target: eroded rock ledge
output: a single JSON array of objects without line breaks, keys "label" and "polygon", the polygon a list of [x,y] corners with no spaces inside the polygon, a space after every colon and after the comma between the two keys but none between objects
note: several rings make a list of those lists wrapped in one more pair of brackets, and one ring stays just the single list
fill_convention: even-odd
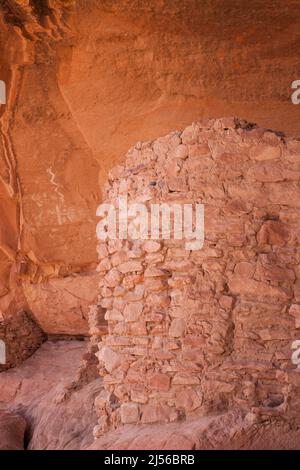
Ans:
[{"label": "eroded rock ledge", "polygon": [[[104,379],[105,389],[95,401],[99,416],[99,425],[95,430],[96,436],[121,424],[168,422],[185,419],[190,414],[205,415],[237,408],[252,421],[266,415],[289,420],[291,426],[298,420],[300,375],[291,361],[291,346],[298,333],[300,310],[299,191],[300,171],[300,140],[285,139],[282,135],[236,119],[227,118],[197,122],[181,132],[177,131],[157,140],[139,143],[128,152],[125,163],[110,172],[104,195],[105,202],[117,204],[119,195],[128,195],[128,202],[143,202],[149,208],[151,203],[203,203],[205,208],[205,242],[202,250],[186,251],[185,240],[110,240],[98,242],[99,302],[90,314],[92,341],[98,343],[100,372]],[[97,312],[104,313],[108,324],[108,334],[104,336],[97,322]]]}]

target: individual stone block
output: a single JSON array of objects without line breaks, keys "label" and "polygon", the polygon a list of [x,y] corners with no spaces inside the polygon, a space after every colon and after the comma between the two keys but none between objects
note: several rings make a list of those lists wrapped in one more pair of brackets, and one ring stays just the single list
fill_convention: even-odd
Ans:
[{"label": "individual stone block", "polygon": [[172,381],[172,385],[199,385],[200,381],[198,377],[190,375],[191,374],[181,373],[177,373],[174,377]]},{"label": "individual stone block", "polygon": [[148,393],[146,387],[142,385],[135,385],[137,386],[132,386],[130,393],[131,395],[131,400],[134,402],[142,404],[146,404],[148,400]]},{"label": "individual stone block", "polygon": [[105,281],[106,286],[112,288],[119,286],[120,283],[122,278],[119,271],[116,269],[111,269],[106,275],[104,279]]},{"label": "individual stone block", "polygon": [[148,384],[151,389],[164,391],[168,391],[170,386],[170,377],[165,374],[153,374],[155,375],[151,375],[148,379]]},{"label": "individual stone block", "polygon": [[143,410],[141,420],[142,423],[147,424],[159,422],[168,422],[169,420],[168,414],[165,408],[164,408],[159,404],[151,404],[143,406]]},{"label": "individual stone block", "polygon": [[137,404],[133,403],[123,403],[121,406],[120,410],[121,416],[121,420],[123,424],[133,424],[138,422],[139,420],[139,408]]},{"label": "individual stone block", "polygon": [[143,270],[143,268],[142,264],[138,261],[137,261],[131,260],[133,261],[128,261],[123,263],[118,266],[119,271],[124,274],[126,274],[132,272],[139,272]]},{"label": "individual stone block", "polygon": [[148,241],[143,244],[143,246],[144,250],[148,253],[154,253],[160,250],[161,248],[161,243],[157,241],[151,240]]},{"label": "individual stone block", "polygon": [[281,150],[280,146],[272,146],[261,143],[252,147],[250,151],[250,157],[255,160],[260,161],[272,160],[280,158],[281,154]]},{"label": "individual stone block", "polygon": [[176,393],[175,403],[177,408],[182,408],[188,412],[194,411],[195,410],[201,406],[203,401],[203,397],[201,392],[197,392],[192,389],[184,389],[186,390],[181,390]]},{"label": "individual stone block", "polygon": [[136,322],[139,318],[143,310],[143,303],[139,302],[134,302],[126,305],[124,312],[124,317],[125,321],[132,322]]},{"label": "individual stone block", "polygon": [[282,246],[286,245],[286,244],[289,239],[289,232],[288,227],[286,224],[276,221],[271,221],[271,220],[264,223],[258,233],[257,236],[258,243],[262,245],[268,244],[273,245]]},{"label": "individual stone block", "polygon": [[115,352],[115,351],[108,347],[105,346],[100,349],[100,351],[96,354],[99,360],[104,363],[104,366],[108,372],[111,372],[118,367],[121,363],[121,356]]},{"label": "individual stone block", "polygon": [[115,309],[111,309],[113,310],[107,310],[104,317],[106,319],[104,320],[116,321],[120,321],[124,320],[124,318],[122,314],[119,310]]}]

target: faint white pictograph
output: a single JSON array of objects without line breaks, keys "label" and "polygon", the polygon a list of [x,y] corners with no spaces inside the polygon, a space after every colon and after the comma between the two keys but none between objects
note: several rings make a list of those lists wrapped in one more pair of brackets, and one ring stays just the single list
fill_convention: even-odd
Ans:
[{"label": "faint white pictograph", "polygon": [[144,203],[128,203],[126,195],[118,198],[117,207],[113,204],[107,203],[102,204],[98,207],[96,215],[102,219],[97,226],[97,236],[98,240],[117,239],[148,240],[146,239],[159,240],[157,239],[167,240],[172,238],[176,240],[185,240],[185,248],[188,250],[198,250],[203,247],[204,239],[204,204],[151,204],[149,209]]}]

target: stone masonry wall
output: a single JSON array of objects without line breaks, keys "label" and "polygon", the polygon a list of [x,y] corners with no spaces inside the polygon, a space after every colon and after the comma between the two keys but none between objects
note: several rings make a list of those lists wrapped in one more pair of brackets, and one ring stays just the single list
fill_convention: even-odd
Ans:
[{"label": "stone masonry wall", "polygon": [[[90,317],[92,340],[99,348],[98,356],[105,389],[96,399],[100,425],[95,429],[95,436],[119,424],[165,422],[177,421],[192,413],[206,414],[239,406],[253,417],[260,415],[298,416],[299,410],[300,373],[291,362],[292,342],[300,336],[300,252],[300,140],[286,139],[282,135],[233,118],[227,118],[194,123],[182,132],[177,131],[151,142],[139,143],[128,152],[125,163],[111,170],[105,193],[105,202],[116,203],[118,196],[127,194],[129,202],[203,203],[205,208],[205,242],[202,250],[186,251],[183,240],[121,240],[99,241],[99,302]],[[109,333],[103,336],[103,329],[97,326],[96,309],[105,309]]]},{"label": "stone masonry wall", "polygon": [[6,354],[6,364],[0,364],[0,372],[1,372],[11,367],[14,367],[20,364],[37,350],[46,339],[46,336],[40,328],[30,316],[23,310],[6,317],[0,321],[0,340],[4,342]]}]

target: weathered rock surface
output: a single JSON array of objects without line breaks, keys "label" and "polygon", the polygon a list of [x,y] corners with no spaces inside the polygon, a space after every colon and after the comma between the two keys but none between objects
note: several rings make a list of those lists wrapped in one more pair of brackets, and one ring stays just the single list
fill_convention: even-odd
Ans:
[{"label": "weathered rock surface", "polygon": [[120,429],[108,433],[94,442],[88,449],[93,450],[217,450],[276,450],[280,449],[287,450],[299,450],[300,429],[291,429],[288,423],[269,418],[262,421],[250,421],[254,418],[251,414],[244,416],[236,409],[227,413],[195,418],[179,423],[144,425],[127,425]]},{"label": "weathered rock surface", "polygon": [[89,308],[95,299],[95,293],[97,289],[98,278],[96,273],[87,273],[80,275],[76,274],[62,278],[51,279],[37,284],[33,284],[29,282],[24,282],[23,287],[24,293],[28,301],[29,308],[33,312],[42,329],[49,334],[88,335],[88,314]]}]

